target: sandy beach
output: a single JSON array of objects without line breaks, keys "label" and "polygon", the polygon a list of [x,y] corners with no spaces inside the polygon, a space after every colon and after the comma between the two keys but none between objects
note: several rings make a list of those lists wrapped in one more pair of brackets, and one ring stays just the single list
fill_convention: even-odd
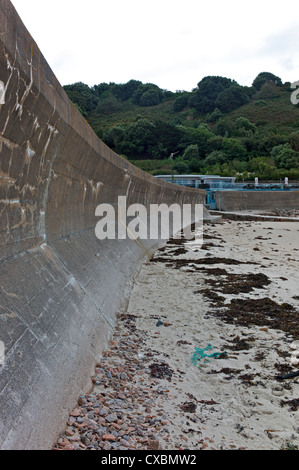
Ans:
[{"label": "sandy beach", "polygon": [[127,449],[196,450],[274,450],[299,448],[299,377],[281,378],[299,369],[292,347],[294,342],[299,340],[299,222],[278,222],[222,219],[218,222],[204,225],[204,244],[171,240],[144,265],[134,286],[127,312],[119,315],[117,326],[107,349],[99,360],[92,379],[93,389],[89,394],[81,394],[78,398],[78,405],[71,413],[64,432],[53,448],[64,450],[123,450]]}]

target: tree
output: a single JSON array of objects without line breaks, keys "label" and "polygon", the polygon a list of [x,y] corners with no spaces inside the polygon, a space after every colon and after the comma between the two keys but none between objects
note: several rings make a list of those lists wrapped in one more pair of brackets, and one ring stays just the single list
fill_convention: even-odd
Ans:
[{"label": "tree", "polygon": [[299,168],[299,153],[295,151],[291,148],[289,144],[283,144],[273,148],[271,152],[271,157],[274,158],[275,163],[278,168],[284,169]]},{"label": "tree", "polygon": [[116,125],[108,131],[105,135],[103,139],[108,146],[115,149],[117,153],[122,153],[122,145],[125,139],[125,134],[126,134],[125,130],[122,126],[118,125]]},{"label": "tree", "polygon": [[71,85],[67,85],[63,87],[68,96],[73,103],[76,104],[79,110],[87,115],[93,110],[97,107],[98,102],[98,98],[95,92],[87,85],[82,82],[78,82]]},{"label": "tree", "polygon": [[103,93],[108,91],[109,90],[116,84],[113,83],[111,84],[105,83],[104,82],[93,86],[92,89],[98,98],[99,97],[103,94]]},{"label": "tree", "polygon": [[192,158],[189,162],[189,170],[192,172],[197,172],[201,171],[201,170],[203,166],[203,161],[198,159],[199,158]]},{"label": "tree", "polygon": [[224,138],[223,141],[223,145],[222,149],[228,160],[232,160],[236,159],[241,160],[245,160],[246,158],[247,153],[245,148],[242,144],[238,139],[230,138]]},{"label": "tree", "polygon": [[214,133],[210,130],[200,125],[198,128],[179,126],[179,128],[182,132],[182,137],[180,143],[180,149],[183,150],[190,145],[198,145],[200,155],[204,156],[208,150],[209,146],[209,140],[214,137],[215,137]]},{"label": "tree", "polygon": [[227,88],[236,83],[236,82],[230,79],[224,77],[216,76],[206,76],[198,83],[197,88],[194,93],[190,104],[194,107],[200,112],[204,114],[212,112],[216,106],[216,101],[219,94]]},{"label": "tree", "polygon": [[180,112],[184,110],[188,105],[189,104],[190,94],[187,92],[183,92],[176,97],[174,101],[173,106],[175,112]]},{"label": "tree", "polygon": [[236,128],[235,135],[236,135],[240,137],[249,137],[253,136],[256,132],[257,129],[254,123],[250,122],[248,118],[240,117],[235,120],[235,130]]},{"label": "tree", "polygon": [[226,113],[231,111],[249,102],[250,98],[246,92],[241,86],[235,84],[220,92],[215,102],[216,107],[218,107],[222,112]]},{"label": "tree", "polygon": [[196,144],[190,144],[185,150],[183,154],[183,160],[187,160],[189,161],[193,159],[199,160],[199,152],[198,145]]},{"label": "tree", "polygon": [[227,162],[227,157],[224,152],[215,150],[217,151],[213,151],[206,157],[205,161],[205,165],[209,166],[213,166],[219,164],[223,165],[222,164]]},{"label": "tree", "polygon": [[119,110],[121,106],[121,104],[113,94],[109,93],[103,93],[99,101],[98,102],[96,109],[96,113],[99,114],[110,114]]},{"label": "tree", "polygon": [[276,168],[275,166],[274,159],[272,158],[266,157],[260,156],[262,157],[256,157],[252,159],[248,162],[248,171],[254,172],[257,175],[264,178],[273,173],[273,172]]},{"label": "tree", "polygon": [[135,147],[135,151],[137,155],[144,156],[149,156],[149,147],[152,146],[153,148],[153,142],[157,143],[156,142],[155,137],[155,124],[147,119],[139,119],[128,127],[126,133],[126,141],[130,143]]},{"label": "tree", "polygon": [[188,173],[189,169],[189,168],[188,164],[180,160],[177,160],[174,165],[173,168],[178,174],[184,174]]},{"label": "tree", "polygon": [[207,121],[208,122],[214,123],[218,121],[219,119],[223,117],[223,113],[217,108],[215,108],[213,112],[208,116]]},{"label": "tree", "polygon": [[180,127],[173,124],[168,123],[160,119],[154,121],[155,129],[154,136],[155,142],[160,142],[163,147],[165,151],[160,157],[169,157],[173,153],[177,152],[180,149],[179,144],[181,140],[182,136],[182,131]]},{"label": "tree", "polygon": [[153,88],[152,88],[143,93],[140,99],[140,105],[143,106],[154,106],[159,104],[161,100],[160,96],[157,90]]},{"label": "tree", "polygon": [[262,72],[258,74],[258,75],[254,80],[252,84],[252,85],[256,90],[260,90],[264,84],[268,81],[270,81],[274,83],[275,85],[282,86],[282,82],[280,78],[277,76],[269,72]]},{"label": "tree", "polygon": [[136,91],[141,84],[142,86],[142,82],[137,80],[131,80],[124,84],[122,84],[114,85],[111,90],[111,91],[116,97],[122,101],[125,101],[130,99]]},{"label": "tree", "polygon": [[231,137],[234,135],[235,131],[235,125],[233,121],[229,118],[223,118],[219,119],[215,126],[214,130],[216,135],[226,137]]},{"label": "tree", "polygon": [[[125,128],[121,127],[123,126],[116,125],[106,133],[104,140],[108,145],[115,149],[118,153],[123,154],[129,157],[133,157],[137,158],[147,156],[145,157],[153,156],[153,152],[160,144],[156,142],[155,135],[155,125],[150,121],[146,119],[139,119]],[[157,157],[156,153],[154,157]]]},{"label": "tree", "polygon": [[281,92],[281,88],[280,88],[273,83],[275,82],[269,82],[267,81],[262,85],[258,95],[259,100],[264,100],[271,99],[279,97]]},{"label": "tree", "polygon": [[152,106],[161,103],[164,98],[163,90],[162,90],[156,85],[149,83],[147,84],[143,84],[139,85],[133,94],[131,99],[133,103],[142,106]]},{"label": "tree", "polygon": [[207,151],[206,153],[208,154],[215,150],[220,150],[222,149],[223,141],[223,137],[219,135],[215,135],[215,136],[208,140]]},{"label": "tree", "polygon": [[293,150],[298,151],[299,151],[299,133],[297,132],[290,135],[289,142]]},{"label": "tree", "polygon": [[258,135],[257,149],[260,154],[266,154],[270,155],[272,149],[277,146],[288,143],[287,142],[287,138],[286,137],[279,134],[276,134],[272,133],[270,134],[268,133],[264,135]]}]

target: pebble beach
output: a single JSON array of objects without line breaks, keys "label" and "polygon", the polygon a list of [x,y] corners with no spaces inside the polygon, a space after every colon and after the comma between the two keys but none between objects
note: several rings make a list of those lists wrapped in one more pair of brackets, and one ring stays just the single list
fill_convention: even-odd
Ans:
[{"label": "pebble beach", "polygon": [[133,288],[127,311],[118,315],[117,324],[108,346],[97,363],[89,392],[80,395],[53,450],[264,450],[299,449],[299,376],[289,376],[299,369],[299,364],[296,360],[296,345],[299,339],[299,222],[220,219],[216,222],[204,224],[203,244],[198,241],[170,240],[142,268]]}]

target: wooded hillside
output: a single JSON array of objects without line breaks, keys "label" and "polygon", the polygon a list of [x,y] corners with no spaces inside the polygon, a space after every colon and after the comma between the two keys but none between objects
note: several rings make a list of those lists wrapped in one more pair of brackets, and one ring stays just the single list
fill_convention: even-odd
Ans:
[{"label": "wooded hillside", "polygon": [[251,180],[256,176],[264,180],[279,180],[287,176],[292,180],[299,180],[299,105],[294,105],[291,101],[291,97],[294,92],[290,83],[283,83],[279,77],[269,72],[262,72],[254,80],[251,87],[241,86],[234,80],[218,76],[208,76],[203,78],[191,92],[185,91],[173,92],[161,89],[154,84],[131,80],[126,84],[102,83],[90,87],[82,82],[63,86],[69,97],[78,108],[99,137],[118,153],[128,159],[141,168],[153,174],[176,173],[196,173],[219,174],[223,176],[236,176],[241,180]]}]

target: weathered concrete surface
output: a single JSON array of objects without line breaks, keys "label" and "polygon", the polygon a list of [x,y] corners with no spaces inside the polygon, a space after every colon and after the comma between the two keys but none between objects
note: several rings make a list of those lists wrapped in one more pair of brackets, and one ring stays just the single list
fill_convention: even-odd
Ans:
[{"label": "weathered concrete surface", "polygon": [[293,209],[299,209],[299,191],[216,191],[215,196],[217,210],[224,211],[237,211],[256,210]]},{"label": "weathered concrete surface", "polygon": [[298,222],[299,218],[295,217],[272,216],[252,213],[243,211],[237,212],[227,212],[217,211],[211,210],[211,216],[218,216],[222,219],[240,220],[247,221],[262,221],[285,222]]},{"label": "weathered concrete surface", "polygon": [[0,449],[48,449],[55,440],[80,392],[90,385],[95,363],[107,342],[116,320],[116,313],[126,307],[133,281],[145,259],[157,248],[158,241],[107,240],[99,241],[95,235],[96,218],[95,209],[101,203],[117,204],[118,195],[127,196],[128,205],[136,201],[145,205],[157,203],[203,203],[205,193],[161,182],[139,170],[114,153],[100,141],[67,97],[9,0],[0,0],[0,175],[0,340],[5,344],[5,363],[0,368]]}]

